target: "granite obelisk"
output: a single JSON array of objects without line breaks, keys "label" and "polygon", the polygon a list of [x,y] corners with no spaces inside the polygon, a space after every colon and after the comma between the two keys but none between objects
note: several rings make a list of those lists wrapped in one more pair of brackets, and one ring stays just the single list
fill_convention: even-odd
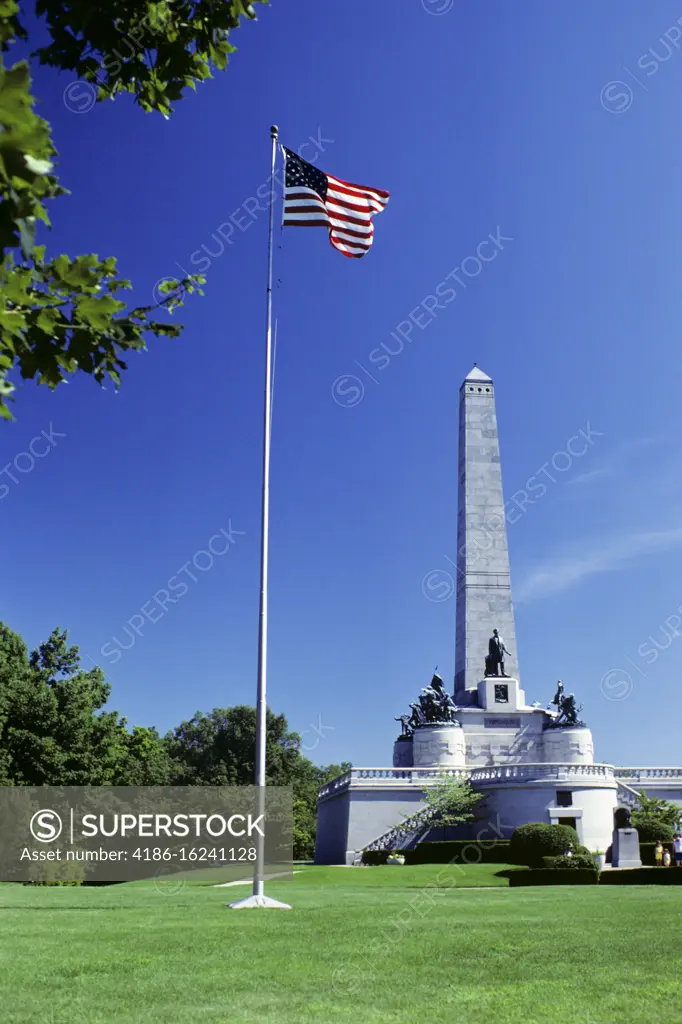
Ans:
[{"label": "granite obelisk", "polygon": [[512,654],[505,661],[505,673],[518,679],[514,617],[512,600],[506,526],[493,380],[475,365],[461,385],[459,401],[459,475],[458,498],[455,692],[456,703],[463,705],[476,702],[476,685],[483,677],[489,639],[496,628]]}]

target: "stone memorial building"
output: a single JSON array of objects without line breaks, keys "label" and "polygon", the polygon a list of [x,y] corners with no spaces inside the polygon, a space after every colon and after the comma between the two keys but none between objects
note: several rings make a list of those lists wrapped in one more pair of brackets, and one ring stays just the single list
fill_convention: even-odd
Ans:
[{"label": "stone memorial building", "polygon": [[[466,778],[486,797],[485,815],[505,830],[501,838],[508,838],[515,827],[526,822],[566,823],[575,827],[584,846],[605,851],[611,841],[616,807],[635,806],[638,790],[682,803],[682,768],[621,768],[595,761],[592,732],[580,719],[574,695],[565,693],[561,681],[550,704],[528,703],[520,684],[493,380],[475,365],[460,388],[455,665],[454,696],[447,694],[437,675],[402,719],[402,734],[395,742],[391,767],[354,768],[325,785],[319,793],[316,864],[357,864],[365,847],[386,845],[387,835],[403,848],[420,838],[419,813],[425,806],[423,792],[445,773]],[[414,815],[415,828],[405,827],[405,815]]]}]

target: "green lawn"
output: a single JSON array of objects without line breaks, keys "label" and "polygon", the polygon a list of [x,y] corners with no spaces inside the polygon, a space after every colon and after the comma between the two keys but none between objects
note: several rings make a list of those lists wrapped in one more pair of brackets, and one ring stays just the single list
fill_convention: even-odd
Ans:
[{"label": "green lawn", "polygon": [[621,1024],[682,1021],[682,887],[572,887],[509,889],[497,866],[467,867],[465,876],[455,868],[429,864],[421,867],[305,868],[289,882],[269,882],[267,892],[294,905],[292,911],[227,911],[224,903],[248,893],[248,887],[219,888],[193,883],[170,895],[144,883],[89,889],[0,886],[0,1018],[4,1024],[230,1024],[246,1020],[282,1024],[373,1024],[400,1020],[414,1024]]}]

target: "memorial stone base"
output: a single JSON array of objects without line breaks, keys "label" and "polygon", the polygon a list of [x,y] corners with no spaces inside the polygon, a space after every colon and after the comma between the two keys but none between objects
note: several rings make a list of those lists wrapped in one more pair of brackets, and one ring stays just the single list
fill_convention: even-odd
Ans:
[{"label": "memorial stone base", "polygon": [[416,728],[413,735],[412,754],[414,767],[464,767],[466,759],[464,732],[458,723],[426,725]]},{"label": "memorial stone base", "polygon": [[612,868],[638,868],[642,866],[640,854],[638,832],[634,827],[627,829],[614,829],[612,841]]}]

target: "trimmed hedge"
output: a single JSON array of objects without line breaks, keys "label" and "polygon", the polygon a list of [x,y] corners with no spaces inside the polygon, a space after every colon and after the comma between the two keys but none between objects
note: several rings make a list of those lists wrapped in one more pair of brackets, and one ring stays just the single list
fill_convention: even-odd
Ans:
[{"label": "trimmed hedge", "polygon": [[418,844],[416,848],[404,852],[406,865],[434,863],[445,864],[453,862],[475,864],[481,863],[492,864],[506,864],[511,863],[510,840],[504,840],[496,841],[456,840],[454,841],[426,842]]},{"label": "trimmed hedge", "polygon": [[511,838],[510,847],[513,863],[524,864],[532,868],[541,868],[543,857],[548,856],[558,856],[563,854],[569,849],[574,852],[579,851],[581,845],[576,830],[569,826],[557,824],[553,825],[538,822],[524,824],[516,829]]},{"label": "trimmed hedge", "polygon": [[596,865],[593,857],[590,853],[584,854],[579,852],[570,856],[554,856],[542,858],[542,865],[543,869],[591,870],[592,871],[596,870]]},{"label": "trimmed hedge", "polygon": [[[655,857],[655,852],[656,842],[640,842],[640,856],[643,866],[656,866]],[[663,843],[664,849],[668,849],[670,853],[672,862],[674,862],[674,854],[672,842],[668,843]]]},{"label": "trimmed hedge", "polygon": [[43,881],[23,881],[21,884],[25,886],[45,887],[56,886],[80,886],[86,884],[79,880],[45,880]]},{"label": "trimmed hedge", "polygon": [[666,824],[645,819],[637,825],[633,820],[633,826],[637,831],[639,836],[640,844],[653,842],[654,844],[660,839],[664,845],[671,843],[677,830],[671,825]]},{"label": "trimmed hedge", "polygon": [[598,885],[599,875],[596,869],[591,870],[570,868],[562,869],[532,869],[512,871],[509,874],[509,887],[530,886],[581,885]]},{"label": "trimmed hedge", "polygon": [[682,869],[670,868],[644,867],[639,869],[607,870],[600,873],[595,869],[571,868],[516,869],[509,872],[509,887],[529,886],[574,885],[597,884],[606,885],[682,885]]},{"label": "trimmed hedge", "polygon": [[[414,850],[404,851],[363,851],[362,863],[366,865],[384,865],[391,853],[402,852],[405,857],[405,864],[446,863],[463,861],[467,863],[505,864],[522,863],[518,861],[510,840],[489,841],[482,843],[471,840],[425,842],[418,845]],[[570,870],[588,869],[593,857],[586,847],[577,845],[571,858]],[[640,843],[640,854],[644,867],[655,867],[655,843]],[[551,862],[563,859],[562,855],[543,855],[533,867],[555,868],[562,866]],[[665,843],[664,847],[668,848],[672,856],[672,844]],[[556,826],[563,829],[568,826]],[[682,877],[682,869],[678,872]]]},{"label": "trimmed hedge", "polygon": [[362,856],[362,864],[370,866],[386,865],[388,857],[395,851],[372,850],[374,851],[364,850]]},{"label": "trimmed hedge", "polygon": [[682,885],[682,869],[659,867],[644,867],[638,868],[603,871],[600,877],[600,884],[645,885],[651,884],[666,885]]}]

